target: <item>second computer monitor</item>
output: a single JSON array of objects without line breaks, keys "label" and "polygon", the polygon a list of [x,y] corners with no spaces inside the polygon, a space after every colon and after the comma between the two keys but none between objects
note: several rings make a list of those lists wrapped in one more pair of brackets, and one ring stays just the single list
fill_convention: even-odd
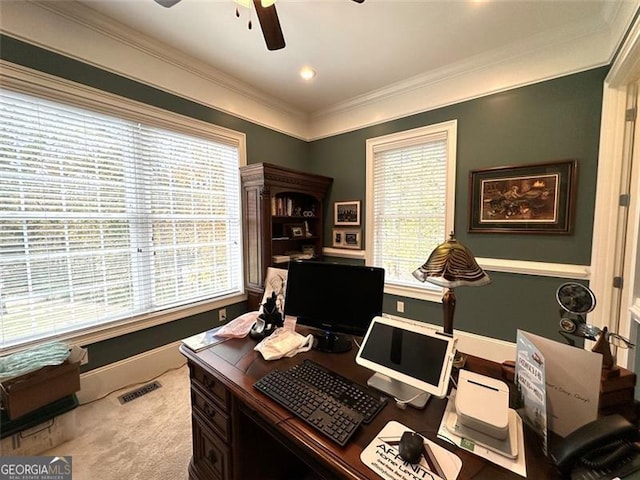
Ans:
[{"label": "second computer monitor", "polygon": [[322,351],[335,352],[348,351],[351,347],[350,336],[363,336],[373,318],[382,314],[384,287],[384,269],[376,267],[312,261],[292,261],[288,268],[284,313],[298,318],[296,323],[322,330],[315,334],[317,341],[314,347]]},{"label": "second computer monitor", "polygon": [[356,357],[356,362],[376,372],[368,381],[368,385],[385,392],[394,397],[399,404],[408,404],[418,408],[424,408],[431,394],[441,398],[446,395],[455,352],[455,339],[449,335],[433,330],[421,322],[380,317],[375,317],[371,323]]}]

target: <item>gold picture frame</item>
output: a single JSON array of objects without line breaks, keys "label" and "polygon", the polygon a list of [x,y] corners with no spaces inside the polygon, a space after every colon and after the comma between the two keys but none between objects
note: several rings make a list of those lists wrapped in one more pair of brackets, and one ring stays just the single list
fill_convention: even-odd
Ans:
[{"label": "gold picture frame", "polygon": [[471,171],[469,175],[469,223],[468,232],[473,233],[509,233],[568,234],[572,233],[575,199],[577,162],[572,159],[552,162],[517,166],[500,167]]}]

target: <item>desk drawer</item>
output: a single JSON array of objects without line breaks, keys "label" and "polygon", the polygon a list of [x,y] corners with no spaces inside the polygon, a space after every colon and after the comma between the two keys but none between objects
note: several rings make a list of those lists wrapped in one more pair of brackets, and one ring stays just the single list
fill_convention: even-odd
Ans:
[{"label": "desk drawer", "polygon": [[192,417],[193,437],[194,442],[193,449],[193,460],[197,469],[205,473],[204,477],[219,480],[226,480],[231,479],[231,452],[229,447],[216,435],[203,425],[201,420],[197,414]]},{"label": "desk drawer", "polygon": [[212,398],[227,413],[229,406],[229,396],[228,392],[223,384],[213,376],[197,366],[192,365],[191,373],[192,383],[198,386],[201,390]]},{"label": "desk drawer", "polygon": [[197,385],[192,385],[191,391],[192,409],[203,417],[207,426],[220,436],[226,443],[230,443],[230,431],[231,433],[229,418],[217,405],[201,392]]}]

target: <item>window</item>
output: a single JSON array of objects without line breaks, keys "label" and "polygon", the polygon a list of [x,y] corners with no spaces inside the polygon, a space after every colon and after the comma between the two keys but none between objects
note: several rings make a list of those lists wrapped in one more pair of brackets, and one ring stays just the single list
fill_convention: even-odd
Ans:
[{"label": "window", "polygon": [[456,144],[456,120],[367,140],[367,167],[366,256],[367,264],[385,268],[385,291],[410,297],[439,300],[441,295],[440,287],[420,282],[413,277],[412,272],[425,262],[432,250],[446,239],[453,227]]},{"label": "window", "polygon": [[166,119],[140,114],[138,121],[132,119],[131,108],[122,109],[127,119],[7,89],[0,89],[0,348],[8,347],[93,328],[101,328],[117,321],[134,320],[141,316],[242,292],[239,172],[240,149],[244,138],[209,125],[199,125],[193,132],[165,127],[190,123],[191,119]]}]

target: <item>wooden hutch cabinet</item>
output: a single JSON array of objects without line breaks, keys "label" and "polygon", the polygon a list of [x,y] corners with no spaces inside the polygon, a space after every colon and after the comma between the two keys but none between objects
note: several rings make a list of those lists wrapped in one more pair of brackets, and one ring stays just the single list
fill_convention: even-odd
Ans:
[{"label": "wooden hutch cabinet", "polygon": [[250,310],[257,310],[264,291],[264,282],[268,266],[287,268],[288,259],[307,258],[321,259],[322,255],[323,237],[324,200],[333,178],[303,172],[266,163],[248,165],[241,168],[245,273],[245,279],[248,296],[248,302]]}]

